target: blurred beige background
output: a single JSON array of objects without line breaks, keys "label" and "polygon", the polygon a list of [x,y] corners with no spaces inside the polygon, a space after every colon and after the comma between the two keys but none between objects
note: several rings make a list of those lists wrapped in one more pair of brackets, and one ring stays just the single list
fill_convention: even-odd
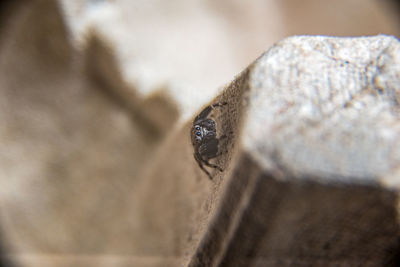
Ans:
[{"label": "blurred beige background", "polygon": [[[180,246],[183,241],[153,226],[151,222],[165,219],[146,210],[147,203],[162,196],[165,188],[151,187],[142,180],[160,158],[159,152],[171,142],[180,142],[173,134],[205,104],[218,94],[223,87],[277,41],[287,36],[307,34],[342,36],[354,36],[384,34],[400,36],[400,31],[398,10],[389,1],[367,0],[283,0],[222,0],[218,1],[208,0],[134,0],[61,1],[40,0],[36,1],[10,1],[3,14],[0,42],[0,226],[2,230],[3,256],[25,266],[176,266],[185,253]],[[173,206],[205,209],[210,191],[208,182],[193,176],[193,180],[175,188]],[[186,229],[186,222],[166,218],[165,228]],[[185,217],[184,213],[177,208],[176,214]]]},{"label": "blurred beige background", "polygon": [[[84,42],[86,30],[93,27],[102,33],[113,45],[119,59],[125,79],[129,82],[135,84],[139,92],[146,94],[158,87],[167,84],[171,92],[178,100],[184,114],[191,113],[214,95],[217,89],[229,81],[277,41],[291,35],[311,35],[356,36],[384,34],[399,35],[399,21],[396,7],[390,1],[368,0],[305,0],[301,1],[285,0],[252,0],[248,1],[234,0],[195,0],[191,1],[179,0],[166,1],[160,0],[130,0],[61,1],[66,18],[76,45]],[[197,99],[194,104],[191,99]]]}]

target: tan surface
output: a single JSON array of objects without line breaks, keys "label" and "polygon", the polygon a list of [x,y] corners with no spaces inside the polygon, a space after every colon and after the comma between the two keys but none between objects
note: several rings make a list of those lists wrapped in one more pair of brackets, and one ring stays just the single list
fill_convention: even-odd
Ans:
[{"label": "tan surface", "polygon": [[[305,37],[285,39],[240,74],[211,102],[227,101],[229,105],[213,114],[220,134],[234,132],[223,146],[228,152],[214,161],[224,169],[223,173],[216,172],[211,182],[194,161],[189,129],[198,107],[211,95],[216,96],[217,88],[211,88],[207,97],[181,93],[170,84],[150,88],[150,93],[144,95],[141,87],[127,78],[116,43],[103,40],[103,35],[92,29],[82,50],[78,51],[71,43],[58,8],[53,1],[43,1],[25,2],[10,15],[0,42],[0,206],[1,237],[6,257],[25,266],[173,266],[189,264],[193,266],[242,265],[251,266],[353,264],[379,266],[393,258],[398,245],[397,203],[398,185],[398,139],[399,45],[397,40],[382,36],[369,39],[332,39]],[[325,92],[336,92],[333,98],[323,101]],[[347,60],[352,64],[340,64]]]}]

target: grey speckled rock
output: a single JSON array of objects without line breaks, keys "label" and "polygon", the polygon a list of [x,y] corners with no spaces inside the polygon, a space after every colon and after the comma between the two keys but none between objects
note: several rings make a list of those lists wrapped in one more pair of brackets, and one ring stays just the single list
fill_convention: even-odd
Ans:
[{"label": "grey speckled rock", "polygon": [[[188,266],[394,266],[398,265],[399,237],[398,215],[400,126],[399,113],[400,79],[400,44],[397,39],[387,36],[380,36],[360,38],[341,38],[301,36],[284,39],[270,49],[233,82],[220,98],[231,103],[220,118],[220,123],[233,122],[232,117],[239,118],[238,126],[224,129],[235,129],[235,148],[230,156],[218,160],[229,171],[222,179],[225,184],[223,197],[215,210],[201,241]],[[238,110],[232,92],[243,92],[242,111]],[[218,174],[215,180],[220,182]]]},{"label": "grey speckled rock", "polygon": [[249,95],[250,102],[244,138],[247,149],[252,151],[252,155],[264,166],[270,166],[271,158],[279,157],[279,163],[295,174],[304,175],[310,174],[326,180],[349,182],[377,182],[394,171],[400,162],[400,124],[399,120],[400,102],[400,45],[396,38],[385,36],[362,38],[293,37],[280,42],[261,57],[254,65],[249,82],[251,87]]}]

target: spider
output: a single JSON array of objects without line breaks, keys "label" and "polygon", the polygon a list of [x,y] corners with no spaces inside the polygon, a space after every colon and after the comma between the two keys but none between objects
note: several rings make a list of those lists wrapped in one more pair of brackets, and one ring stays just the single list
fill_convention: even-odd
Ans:
[{"label": "spider", "polygon": [[226,102],[218,102],[205,108],[194,120],[193,125],[191,131],[191,140],[195,151],[194,153],[194,157],[197,162],[199,166],[208,176],[212,180],[211,174],[207,171],[203,165],[216,169],[222,172],[223,170],[222,168],[207,161],[220,155],[218,147],[220,140],[225,138],[228,136],[224,135],[218,139],[216,135],[216,124],[214,120],[207,118],[210,113],[215,109],[219,107],[222,107],[228,103]]}]

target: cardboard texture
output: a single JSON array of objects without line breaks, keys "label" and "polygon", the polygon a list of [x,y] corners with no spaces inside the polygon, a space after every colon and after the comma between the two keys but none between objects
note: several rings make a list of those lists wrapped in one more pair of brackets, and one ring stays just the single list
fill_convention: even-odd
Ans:
[{"label": "cardboard texture", "polygon": [[190,135],[193,119],[201,110],[188,116],[180,104],[181,99],[162,87],[143,95],[123,74],[112,44],[107,41],[94,29],[89,32],[83,49],[77,49],[72,43],[57,1],[21,1],[13,5],[1,31],[0,52],[0,228],[2,266],[285,266],[398,266],[400,257],[398,210],[400,146],[400,42],[394,37],[383,35],[355,38],[338,38],[318,36],[297,36],[287,38],[277,43],[240,73],[208,103],[227,102],[227,106],[214,110],[210,117],[217,123],[217,137],[227,136],[220,144],[221,155],[211,161],[224,171],[210,169],[211,181],[194,160]]}]

